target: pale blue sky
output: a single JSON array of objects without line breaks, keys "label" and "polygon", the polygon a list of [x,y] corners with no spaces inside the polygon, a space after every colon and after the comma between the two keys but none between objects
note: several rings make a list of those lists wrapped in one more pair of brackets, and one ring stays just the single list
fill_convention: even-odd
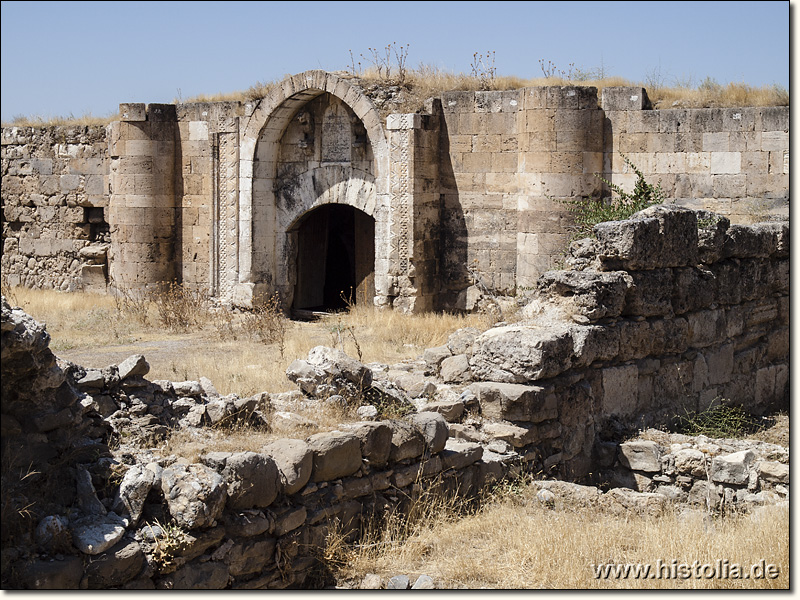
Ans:
[{"label": "pale blue sky", "polygon": [[311,69],[340,70],[349,67],[351,53],[368,55],[367,48],[409,44],[408,66],[428,63],[447,70],[469,72],[473,53],[494,52],[498,74],[527,78],[542,77],[540,58],[566,70],[570,62],[586,70],[604,65],[609,73],[641,82],[658,75],[665,84],[712,77],[720,83],[743,82],[756,86],[779,84],[789,89],[790,2],[203,2],[38,2],[2,1],[1,107],[3,121],[18,115],[56,116],[115,113],[120,102],[172,102],[175,98],[248,89],[250,85]]}]

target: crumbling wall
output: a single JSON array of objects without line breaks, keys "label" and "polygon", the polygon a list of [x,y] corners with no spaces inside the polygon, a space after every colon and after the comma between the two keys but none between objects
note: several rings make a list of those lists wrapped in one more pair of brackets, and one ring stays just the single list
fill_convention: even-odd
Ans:
[{"label": "crumbling wall", "polygon": [[593,228],[597,237],[573,243],[568,260],[573,270],[554,271],[543,274],[522,323],[492,328],[474,339],[469,361],[472,389],[481,403],[483,413],[529,430],[528,441],[541,442],[546,464],[571,477],[588,475],[595,463],[595,438],[613,437],[616,426],[637,427],[668,424],[675,416],[707,408],[714,402],[727,401],[757,414],[787,402],[789,379],[789,228],[786,222],[738,226],[719,215],[671,206],[654,206],[625,221],[601,223]]},{"label": "crumbling wall", "polygon": [[1,139],[3,232],[2,268],[4,280],[11,285],[70,291],[81,289],[104,290],[108,273],[107,252],[110,242],[107,210],[109,198],[108,187],[109,167],[105,126],[56,126],[52,127],[3,127]]},{"label": "crumbling wall", "polygon": [[[155,449],[171,428],[229,427],[244,423],[265,430],[274,418],[268,395],[221,397],[207,380],[180,382],[146,380],[149,366],[141,354],[100,370],[57,361],[48,348],[49,337],[43,326],[3,300],[2,446],[4,523],[2,570],[3,586],[37,589],[268,589],[317,585],[325,579],[318,560],[329,531],[355,536],[362,521],[408,508],[409,502],[433,489],[469,498],[507,474],[524,468],[519,456],[502,456],[474,443],[449,438],[445,417],[435,412],[421,412],[405,419],[351,423],[304,439],[279,439],[255,451],[203,453],[198,463],[159,454]],[[317,347],[307,361],[298,361],[289,370],[305,390],[315,377],[343,394],[348,375],[362,394],[370,384],[369,369],[337,351]],[[5,518],[7,509],[14,513],[14,526]],[[112,456],[108,444],[118,445]]]}]

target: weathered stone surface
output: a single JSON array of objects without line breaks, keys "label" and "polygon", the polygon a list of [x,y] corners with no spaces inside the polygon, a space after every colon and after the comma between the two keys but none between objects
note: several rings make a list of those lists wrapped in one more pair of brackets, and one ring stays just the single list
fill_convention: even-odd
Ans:
[{"label": "weathered stone surface", "polygon": [[181,382],[171,382],[175,392],[178,396],[191,397],[200,397],[203,393],[203,389],[199,381],[183,381]]},{"label": "weathered stone surface", "polygon": [[765,258],[777,252],[778,246],[778,231],[771,226],[758,224],[753,226],[731,225],[727,230],[723,250],[723,258]]},{"label": "weathered stone surface", "polygon": [[68,522],[67,518],[57,515],[50,515],[43,518],[39,523],[34,533],[34,538],[38,546],[48,551],[66,545],[69,540],[69,535]]},{"label": "weathered stone surface", "polygon": [[387,589],[394,589],[405,590],[409,589],[410,585],[410,581],[407,575],[397,575],[390,578],[387,584]]},{"label": "weathered stone surface", "polygon": [[207,454],[202,458],[203,462],[222,475],[227,485],[227,498],[226,505],[233,509],[239,509],[260,508],[268,506],[273,502],[281,491],[280,478],[278,467],[275,461],[269,456],[252,452],[226,453],[222,452],[212,452]]},{"label": "weathered stone surface", "polygon": [[569,298],[571,306],[577,313],[593,320],[609,317],[616,317],[620,315],[624,306],[627,289],[631,283],[630,275],[624,272],[556,271],[548,271],[541,276],[537,283],[538,293],[548,298]]},{"label": "weathered stone surface", "polygon": [[262,448],[262,452],[272,458],[278,469],[284,493],[291,495],[301,490],[309,482],[313,468],[313,452],[305,441],[293,439],[284,439],[273,442]]},{"label": "weathered stone surface", "polygon": [[673,284],[673,271],[669,269],[653,269],[649,270],[630,273],[631,281],[626,294],[623,314],[628,315],[649,317],[658,316],[671,316],[673,312],[672,306]]},{"label": "weathered stone surface", "polygon": [[440,377],[446,383],[459,383],[471,381],[472,375],[470,367],[469,358],[466,354],[454,355],[443,360],[441,364]]},{"label": "weathered stone surface", "polygon": [[483,454],[483,447],[479,444],[460,440],[453,438],[449,438],[444,449],[441,453],[442,465],[444,469],[462,469],[480,460]]},{"label": "weathered stone surface", "polygon": [[439,453],[444,447],[449,436],[447,423],[443,416],[437,412],[422,412],[409,416],[408,420],[418,428],[422,434],[428,451],[432,454]]},{"label": "weathered stone surface", "polygon": [[83,567],[81,559],[75,556],[67,556],[62,561],[44,560],[35,560],[23,567],[20,578],[27,589],[36,590],[78,590],[83,574]]},{"label": "weathered stone surface", "polygon": [[704,263],[708,264],[718,261],[723,255],[723,249],[726,237],[726,232],[730,225],[729,219],[725,217],[709,211],[703,210],[698,210],[696,215],[698,224],[698,242],[699,260]]},{"label": "weathered stone surface", "polygon": [[695,477],[705,477],[707,474],[707,470],[710,465],[710,461],[704,453],[694,448],[685,448],[674,453],[674,465],[677,472],[689,474]]},{"label": "weathered stone surface", "polygon": [[305,506],[299,506],[301,507],[291,508],[276,515],[274,531],[274,535],[278,537],[282,536],[302,526],[306,522],[307,510]]},{"label": "weathered stone surface", "polygon": [[137,542],[123,540],[114,547],[91,561],[86,565],[85,572],[89,589],[106,589],[119,587],[136,577],[140,573],[145,562],[145,557],[141,547]]},{"label": "weathered stone surface", "polygon": [[227,486],[222,476],[211,468],[200,464],[183,465],[177,464],[162,470],[161,487],[171,515],[180,526],[190,530],[213,525],[222,513],[227,497]]},{"label": "weathered stone surface", "polygon": [[264,513],[264,511],[253,509],[231,512],[227,512],[224,516],[224,531],[228,536],[254,537],[271,530],[274,524],[274,520]]},{"label": "weathered stone surface", "polygon": [[172,585],[172,589],[179,590],[200,590],[223,589],[228,585],[229,577],[228,567],[222,563],[213,561],[202,563],[194,563],[188,564],[176,571],[171,577]]},{"label": "weathered stone surface", "polygon": [[638,492],[633,490],[622,488],[615,488],[602,495],[601,504],[612,513],[619,514],[624,514],[628,512],[633,512],[650,516],[657,516],[663,513],[668,504],[668,499],[662,494],[646,492]]},{"label": "weathered stone surface", "polygon": [[475,340],[480,333],[479,330],[473,327],[467,327],[458,330],[449,335],[446,347],[450,350],[453,355],[463,354],[472,355],[472,347]]},{"label": "weathered stone surface", "polygon": [[275,539],[269,538],[262,540],[247,540],[233,545],[228,552],[225,558],[225,562],[228,566],[230,575],[235,576],[240,576],[260,572],[268,563],[272,563],[276,543]]},{"label": "weathered stone surface", "polygon": [[378,467],[384,466],[387,462],[392,448],[392,444],[393,430],[388,422],[371,422],[367,423],[359,423],[342,426],[344,429],[357,437],[360,440],[362,457],[368,461],[371,466]]},{"label": "weathered stone surface", "polygon": [[357,360],[353,359],[340,350],[322,346],[318,346],[309,351],[308,361],[298,360],[294,361],[287,369],[286,375],[292,382],[296,384],[306,393],[316,397],[325,398],[335,395],[341,395],[349,401],[360,396],[372,383],[372,371]]},{"label": "weathered stone surface", "polygon": [[128,522],[113,512],[102,515],[94,515],[76,520],[70,523],[70,529],[75,547],[85,554],[96,555],[103,553],[113,546],[122,538],[125,533]]},{"label": "weathered stone surface", "polygon": [[119,492],[119,498],[130,518],[132,524],[137,523],[141,515],[145,501],[149,493],[156,481],[156,469],[160,469],[156,464],[154,469],[144,465],[135,465],[126,471],[120,484]]},{"label": "weathered stone surface", "polygon": [[768,461],[764,460],[759,463],[758,468],[759,477],[764,480],[769,481],[789,484],[789,475],[790,474],[789,465],[775,461]]},{"label": "weathered stone surface", "polygon": [[520,448],[536,441],[537,435],[537,430],[535,426],[529,425],[527,426],[513,425],[505,423],[488,423],[483,426],[483,431],[492,437],[507,442],[516,448]]},{"label": "weathered stone surface", "polygon": [[435,373],[438,372],[441,362],[453,354],[447,346],[438,346],[440,347],[428,348],[423,352],[422,357],[428,368]]},{"label": "weathered stone surface", "polygon": [[540,327],[513,325],[492,328],[476,338],[473,355],[470,362],[474,378],[479,381],[493,381],[507,383],[524,383],[558,375],[571,367],[572,363],[573,340],[569,328],[561,326]]},{"label": "weathered stone surface", "polygon": [[426,589],[424,590],[432,589],[436,589],[433,579],[429,576],[423,574],[418,577],[415,582],[411,587],[411,589]]},{"label": "weathered stone surface", "polygon": [[713,458],[711,462],[710,472],[711,480],[720,483],[726,483],[739,485],[747,483],[752,465],[755,459],[755,454],[749,450],[744,450],[724,456],[718,456]]},{"label": "weathered stone surface", "polygon": [[420,407],[419,412],[436,412],[442,415],[447,422],[455,422],[463,415],[465,408],[464,402],[459,399],[455,400],[447,401],[438,401],[427,403]]},{"label": "weathered stone surface", "polygon": [[117,366],[120,380],[124,380],[130,377],[143,376],[149,372],[150,366],[143,355],[139,354],[131,356]]},{"label": "weathered stone surface", "polygon": [[361,447],[359,439],[354,434],[338,431],[312,435],[308,440],[310,449],[313,453],[313,465],[312,480],[316,482],[328,481],[354,474],[361,466]]},{"label": "weathered stone surface", "polygon": [[435,393],[436,389],[436,385],[420,373],[404,373],[394,377],[394,382],[412,398],[416,398],[429,396]]},{"label": "weathered stone surface", "polygon": [[425,440],[422,434],[414,424],[407,422],[396,420],[392,420],[387,422],[392,431],[391,449],[389,459],[394,462],[422,456],[425,448]]},{"label": "weathered stone surface", "polygon": [[473,384],[469,387],[479,399],[483,415],[488,418],[511,421],[526,421],[535,423],[558,417],[556,398],[550,389],[538,386],[507,383],[482,382]]},{"label": "weathered stone surface", "polygon": [[633,470],[649,472],[659,472],[661,469],[661,452],[657,443],[652,441],[637,440],[620,444],[619,451],[620,462],[629,469]]}]

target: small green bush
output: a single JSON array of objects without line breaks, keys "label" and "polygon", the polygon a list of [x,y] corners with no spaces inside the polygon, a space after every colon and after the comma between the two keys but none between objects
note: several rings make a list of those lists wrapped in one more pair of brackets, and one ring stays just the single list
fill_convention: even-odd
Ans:
[{"label": "small green bush", "polygon": [[702,435],[713,438],[741,438],[756,432],[762,428],[758,418],[744,411],[741,407],[722,404],[718,404],[700,412],[687,413],[683,417],[678,417],[676,430],[680,433],[693,436]]},{"label": "small green bush", "polygon": [[574,219],[574,223],[571,227],[574,233],[572,240],[588,237],[593,237],[593,227],[600,222],[625,220],[635,213],[652,205],[661,204],[665,201],[666,196],[660,185],[653,185],[647,182],[641,170],[633,164],[627,156],[621,155],[626,164],[630,167],[637,176],[636,182],[633,189],[630,193],[624,191],[621,186],[615,184],[596,174],[612,191],[614,196],[598,199],[590,199],[558,200],[565,206]]}]

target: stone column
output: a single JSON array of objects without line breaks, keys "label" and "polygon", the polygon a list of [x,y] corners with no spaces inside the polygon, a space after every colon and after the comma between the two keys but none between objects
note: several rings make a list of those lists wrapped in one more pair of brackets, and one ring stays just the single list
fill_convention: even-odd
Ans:
[{"label": "stone column", "polygon": [[388,285],[383,290],[376,279],[376,296],[388,296],[394,308],[407,312],[419,312],[433,309],[437,290],[436,279],[436,249],[439,231],[438,156],[438,115],[404,114],[392,114],[387,117],[387,128],[389,143],[389,166],[390,192],[388,230],[390,252]]},{"label": "stone column", "polygon": [[575,86],[529,88],[522,90],[522,109],[518,113],[520,137],[520,193],[518,205],[517,264],[517,285],[524,288],[534,286],[539,276],[546,271],[557,267],[569,240],[569,226],[571,221],[566,206],[560,201],[599,198],[602,190],[602,181],[595,175],[603,172],[603,112],[598,106],[596,88]]},{"label": "stone column", "polygon": [[109,222],[111,238],[110,276],[112,285],[119,289],[138,289],[158,287],[176,278],[175,239],[176,234],[175,193],[175,145],[177,121],[174,105],[145,104],[120,104],[121,120],[110,124],[109,154],[111,159],[110,178]]}]

